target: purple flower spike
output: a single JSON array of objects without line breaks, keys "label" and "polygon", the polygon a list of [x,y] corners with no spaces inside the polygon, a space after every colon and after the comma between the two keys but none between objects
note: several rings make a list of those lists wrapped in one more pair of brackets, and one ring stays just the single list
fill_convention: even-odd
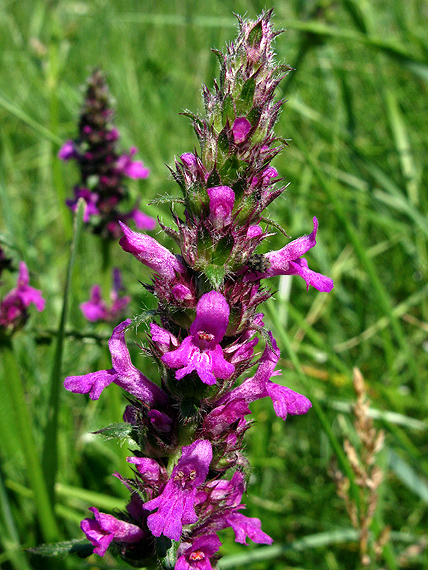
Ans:
[{"label": "purple flower spike", "polygon": [[238,117],[234,122],[232,129],[235,144],[239,144],[244,143],[251,129],[251,124],[246,117]]},{"label": "purple flower spike", "polygon": [[103,389],[113,382],[141,401],[152,407],[158,404],[166,404],[169,398],[164,391],[152,382],[136,368],[132,365],[128,349],[125,340],[125,329],[131,324],[131,320],[127,319],[115,328],[109,342],[109,347],[112,357],[113,368],[108,370],[104,370],[80,376],[71,376],[66,378],[64,382],[65,388],[71,392],[84,394],[89,393],[90,398],[94,400],[98,399]]},{"label": "purple flower spike", "polygon": [[308,290],[310,285],[323,292],[329,292],[333,287],[333,280],[323,275],[310,270],[305,259],[299,259],[310,249],[316,245],[316,236],[318,225],[317,217],[313,217],[313,222],[314,226],[311,234],[307,236],[303,236],[293,241],[280,250],[267,253],[265,258],[269,261],[270,266],[265,273],[257,278],[279,275],[299,275],[306,281]]},{"label": "purple flower spike", "polygon": [[105,553],[113,540],[117,542],[130,544],[138,542],[144,538],[145,534],[143,530],[137,526],[117,519],[112,515],[101,513],[94,506],[88,509],[93,512],[95,516],[95,520],[91,519],[84,519],[81,523],[81,528],[87,538],[95,547],[93,552],[102,557]]},{"label": "purple flower spike", "polygon": [[124,236],[120,239],[119,243],[124,250],[132,254],[141,262],[153,270],[162,277],[170,281],[174,279],[177,273],[182,273],[186,272],[184,265],[167,249],[161,245],[152,237],[133,231],[124,224],[119,222],[120,226],[124,232]]},{"label": "purple flower spike", "polygon": [[193,543],[182,542],[179,547],[177,553],[177,561],[174,570],[214,570],[209,559],[217,552],[222,544],[217,536],[213,534],[210,535],[197,538]]},{"label": "purple flower spike", "polygon": [[221,229],[231,223],[231,213],[234,205],[235,195],[232,189],[227,186],[218,186],[206,189],[210,199],[210,220],[217,229]]},{"label": "purple flower spike", "polygon": [[147,520],[148,527],[156,538],[163,535],[175,541],[180,541],[183,525],[195,523],[198,519],[194,509],[194,505],[197,488],[205,481],[212,458],[212,450],[211,443],[206,440],[197,440],[190,445],[182,447],[182,455],[172,472],[171,476],[161,494],[157,497],[145,503],[144,508],[150,510],[158,509],[156,513],[151,514]]},{"label": "purple flower spike", "polygon": [[223,351],[219,343],[222,341],[228,325],[230,310],[228,303],[222,294],[216,291],[212,291],[203,295],[196,306],[196,317],[190,328],[191,335],[185,338],[177,349],[163,355],[161,360],[172,368],[179,368],[176,373],[176,379],[180,380],[195,370],[203,383],[210,385],[215,384],[217,378],[226,379],[234,372],[235,367],[224,359]]}]

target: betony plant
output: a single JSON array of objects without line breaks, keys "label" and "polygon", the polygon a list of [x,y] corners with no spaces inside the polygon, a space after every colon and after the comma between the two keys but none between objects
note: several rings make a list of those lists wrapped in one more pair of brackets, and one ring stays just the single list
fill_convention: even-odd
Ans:
[{"label": "betony plant", "polygon": [[85,203],[84,222],[92,227],[94,233],[99,234],[105,239],[117,239],[121,234],[118,221],[134,220],[137,229],[152,230],[156,227],[156,221],[136,207],[128,212],[122,212],[117,207],[129,197],[125,179],[146,179],[149,175],[149,169],[140,161],[133,160],[133,156],[137,153],[137,147],[132,147],[128,153],[119,154],[118,145],[120,134],[117,128],[113,125],[114,111],[112,100],[104,74],[98,68],[93,70],[87,81],[85,95],[79,119],[78,136],[73,140],[67,140],[62,146],[58,154],[59,158],[64,161],[73,160],[77,162],[80,173],[80,183],[74,187],[74,198],[66,201],[72,211],[76,211],[78,201],[81,197]]},{"label": "betony plant", "polygon": [[[243,451],[243,436],[251,425],[249,403],[269,396],[277,416],[285,420],[288,414],[305,414],[312,405],[306,397],[272,381],[280,354],[272,333],[266,329],[258,306],[273,294],[261,284],[264,279],[278,275],[297,275],[321,292],[330,292],[333,280],[311,270],[303,255],[315,246],[318,223],[314,217],[312,232],[285,245],[282,249],[263,254],[256,250],[270,234],[263,212],[285,190],[271,161],[287,144],[273,133],[282,102],[275,100],[275,88],[291,68],[275,61],[272,43],[278,34],[271,27],[272,10],[265,12],[255,21],[239,20],[238,37],[222,52],[214,51],[220,62],[220,78],[211,91],[203,87],[204,115],[189,114],[201,147],[199,152],[182,154],[171,171],[182,192],[183,215],[174,214],[175,229],[161,224],[163,231],[176,242],[179,253],[171,252],[152,237],[133,231],[119,220],[123,233],[119,245],[153,271],[152,283],[144,286],[157,297],[157,309],[149,314],[149,333],[143,351],[159,364],[159,382],[152,381],[132,364],[124,334],[133,323],[129,318],[115,328],[109,342],[113,368],[66,378],[65,387],[74,393],[87,393],[94,401],[111,382],[128,392],[123,431],[132,442],[132,454],[127,460],[134,468],[134,477],[126,479],[116,474],[132,494],[126,511],[115,516],[91,509],[95,518],[86,518],[80,527],[101,557],[110,546],[131,565],[159,565],[164,568],[209,570],[216,562],[221,544],[217,532],[232,526],[237,542],[246,543],[246,538],[267,545],[273,540],[261,530],[260,520],[243,515],[243,502],[250,467]],[[265,345],[260,357],[253,353],[260,336]]]}]

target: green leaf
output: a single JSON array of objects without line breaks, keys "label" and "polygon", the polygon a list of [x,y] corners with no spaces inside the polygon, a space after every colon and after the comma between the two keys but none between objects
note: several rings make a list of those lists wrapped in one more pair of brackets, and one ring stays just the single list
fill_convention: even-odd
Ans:
[{"label": "green leaf", "polygon": [[61,542],[53,544],[45,544],[28,549],[28,552],[38,555],[48,557],[56,557],[60,556],[64,557],[69,554],[77,554],[80,558],[85,558],[89,556],[93,553],[94,546],[85,539],[73,539],[75,540]]},{"label": "green leaf", "polygon": [[106,440],[113,439],[118,439],[127,440],[132,438],[133,426],[127,423],[115,423],[92,433],[104,436]]},{"label": "green leaf", "polygon": [[245,83],[243,87],[240,95],[240,99],[244,105],[244,108],[251,106],[253,101],[256,84],[256,79],[252,75]]},{"label": "green leaf", "polygon": [[216,290],[222,285],[226,272],[224,267],[212,264],[210,264],[204,269],[204,273],[211,283]]},{"label": "green leaf", "polygon": [[263,36],[263,31],[262,24],[261,20],[259,20],[249,33],[248,36],[247,41],[249,46],[255,47],[259,47],[261,41]]},{"label": "green leaf", "polygon": [[428,504],[428,485],[426,481],[419,476],[413,468],[396,453],[392,449],[388,449],[389,461],[389,466],[408,489],[413,492],[426,504]]}]

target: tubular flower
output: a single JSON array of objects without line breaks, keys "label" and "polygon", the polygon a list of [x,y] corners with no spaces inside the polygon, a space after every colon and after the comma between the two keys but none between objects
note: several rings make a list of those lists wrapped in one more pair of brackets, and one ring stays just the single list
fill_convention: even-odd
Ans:
[{"label": "tubular flower", "polygon": [[88,509],[93,512],[95,516],[95,520],[91,519],[84,519],[81,524],[81,528],[86,535],[88,539],[95,547],[94,552],[100,556],[104,555],[112,541],[121,542],[131,544],[138,542],[145,537],[142,529],[135,525],[124,521],[120,521],[111,515],[107,514],[101,513],[94,507]]},{"label": "tubular flower", "polygon": [[161,494],[144,505],[145,509],[150,510],[158,509],[156,513],[149,516],[147,522],[149,528],[155,536],[163,535],[175,541],[180,541],[183,525],[195,523],[198,519],[194,509],[194,504],[197,488],[205,481],[212,458],[211,442],[204,440],[198,440],[190,445],[182,448],[182,455],[172,472],[171,476]]},{"label": "tubular flower", "polygon": [[204,383],[210,385],[215,384],[217,378],[226,379],[234,372],[234,365],[224,360],[223,351],[220,345],[227,328],[230,310],[226,300],[220,293],[213,291],[202,296],[196,307],[196,317],[190,328],[190,335],[185,338],[177,349],[162,356],[161,360],[172,368],[179,368],[174,376],[179,380],[194,371]]},{"label": "tubular flower", "polygon": [[[238,38],[222,53],[218,52],[221,78],[212,91],[203,87],[204,115],[190,115],[201,149],[181,154],[171,171],[183,197],[174,201],[174,228],[159,224],[178,250],[170,250],[150,236],[132,230],[121,220],[117,221],[123,233],[119,245],[152,271],[152,282],[143,286],[156,297],[156,308],[145,312],[137,322],[147,323],[147,332],[140,345],[143,354],[158,365],[160,380],[156,385],[133,365],[124,338],[129,319],[114,329],[109,345],[112,358],[112,369],[66,378],[65,388],[97,398],[111,381],[125,389],[128,401],[123,418],[124,430],[132,442],[132,457],[127,458],[135,474],[131,480],[116,475],[133,494],[123,519],[142,530],[139,539],[131,544],[99,522],[91,524],[108,538],[94,551],[102,555],[110,541],[123,558],[146,568],[148,558],[155,559],[164,569],[187,570],[213,570],[221,543],[216,534],[231,527],[237,542],[245,544],[248,538],[259,544],[271,544],[273,539],[262,530],[260,519],[244,516],[242,500],[250,467],[244,453],[244,435],[251,426],[251,403],[269,396],[279,418],[307,413],[312,403],[304,396],[272,380],[281,354],[272,333],[267,330],[258,306],[272,295],[261,280],[278,275],[297,274],[320,291],[331,291],[332,280],[309,269],[303,256],[315,246],[318,223],[315,217],[312,234],[294,240],[280,250],[262,254],[256,250],[271,233],[263,210],[283,192],[277,170],[269,164],[285,145],[273,132],[282,102],[275,100],[275,88],[290,68],[275,61],[272,44],[276,34],[271,27],[271,10],[253,22],[239,19]],[[140,171],[129,155],[118,163],[120,168],[130,176]],[[63,149],[64,156],[73,156],[75,149],[69,145]],[[261,356],[254,353],[257,343],[264,345]],[[97,539],[84,529],[90,541]]]},{"label": "tubular flower", "polygon": [[257,276],[253,276],[252,279],[259,279],[279,275],[298,275],[306,281],[308,291],[310,285],[322,292],[330,292],[333,287],[333,283],[332,279],[308,269],[308,262],[300,257],[316,245],[316,235],[318,227],[317,217],[313,217],[313,230],[311,234],[307,236],[303,236],[293,241],[278,251],[273,251],[266,254],[265,258],[267,262],[267,266],[265,271],[256,271]]},{"label": "tubular flower", "polygon": [[66,378],[64,382],[65,388],[71,392],[84,394],[89,393],[91,400],[98,400],[102,392],[109,384],[114,383],[118,385],[125,390],[131,395],[152,407],[158,403],[165,404],[168,400],[167,394],[132,365],[128,349],[125,340],[125,331],[131,323],[131,319],[127,319],[115,328],[109,342],[109,347],[112,358],[113,368],[80,376],[71,376]]}]

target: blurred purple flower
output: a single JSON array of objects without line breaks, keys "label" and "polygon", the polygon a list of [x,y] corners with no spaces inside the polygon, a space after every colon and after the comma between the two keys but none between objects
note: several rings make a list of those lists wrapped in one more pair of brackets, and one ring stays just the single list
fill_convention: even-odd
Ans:
[{"label": "blurred purple flower", "polygon": [[119,269],[115,268],[113,270],[113,287],[110,294],[110,298],[112,302],[110,307],[101,299],[101,289],[99,285],[94,285],[91,290],[91,296],[89,301],[81,304],[80,307],[86,319],[92,322],[99,321],[104,321],[108,322],[117,321],[128,305],[130,301],[130,296],[119,297],[119,293],[123,288],[121,277]]},{"label": "blurred purple flower", "polygon": [[29,273],[25,262],[21,261],[19,265],[19,271],[16,288],[12,289],[3,299],[0,304],[0,327],[7,329],[14,330],[23,324],[28,317],[27,308],[33,303],[38,311],[42,311],[45,307],[45,300],[42,296],[41,291],[29,286]]},{"label": "blurred purple flower", "polygon": [[157,221],[134,207],[130,212],[119,212],[118,205],[129,196],[125,183],[126,178],[137,179],[146,179],[150,172],[141,161],[132,160],[138,149],[134,146],[126,153],[118,154],[117,143],[120,137],[118,130],[112,126],[113,112],[112,102],[104,76],[99,69],[95,69],[87,81],[86,93],[79,121],[79,134],[75,140],[67,140],[59,150],[58,157],[65,161],[73,159],[78,163],[81,178],[80,183],[74,189],[75,198],[65,202],[75,212],[78,199],[83,198],[86,204],[84,215],[84,223],[91,223],[94,233],[101,234],[104,238],[114,239],[120,236],[119,220],[123,221],[133,219],[139,229],[151,230],[155,228]]}]

